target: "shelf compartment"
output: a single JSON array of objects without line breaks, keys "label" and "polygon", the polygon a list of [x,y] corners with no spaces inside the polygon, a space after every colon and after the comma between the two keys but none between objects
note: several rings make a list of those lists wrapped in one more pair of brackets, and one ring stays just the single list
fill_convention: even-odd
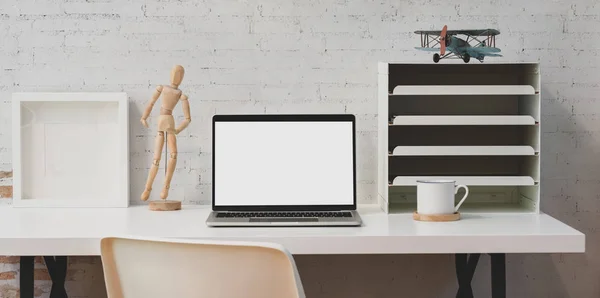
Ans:
[{"label": "shelf compartment", "polygon": [[484,116],[525,115],[532,116],[538,123],[540,119],[540,94],[533,95],[447,95],[443,96],[429,95],[408,95],[390,98],[388,116],[390,120],[395,116],[415,116],[419,115],[428,116],[433,116],[438,115],[442,116],[459,115]]},{"label": "shelf compartment", "polygon": [[391,181],[398,176],[486,176],[490,177],[501,176],[527,176],[532,177],[535,181],[539,181],[539,155],[533,156],[393,156],[388,158],[389,170],[387,181]]},{"label": "shelf compartment", "polygon": [[533,147],[529,146],[396,146],[392,152],[391,156],[469,156],[481,155],[486,156],[510,156],[515,155],[520,156],[535,155],[536,153]]},{"label": "shelf compartment", "polygon": [[415,186],[419,180],[454,180],[458,184],[462,184],[470,186],[532,186],[536,183],[532,177],[528,176],[398,176],[394,178],[390,187],[405,186]]},{"label": "shelf compartment", "polygon": [[[464,214],[489,213],[535,213],[536,211],[517,203],[472,203],[470,204],[465,202],[461,207],[459,211],[460,213]],[[401,214],[412,213],[417,210],[416,202],[406,203],[400,203],[390,202],[389,209],[388,213],[393,214]]]},{"label": "shelf compartment", "polygon": [[389,126],[388,133],[388,152],[391,152],[397,146],[531,146],[537,153],[539,150],[539,137],[540,135],[539,126],[497,125],[486,125],[472,126],[458,125],[448,126],[442,125],[418,126]]},{"label": "shelf compartment", "polygon": [[[459,210],[462,213],[532,213],[537,212],[537,198],[539,190],[538,186],[479,186],[469,185],[469,195]],[[416,186],[399,186],[389,188],[389,195],[390,213],[411,213],[417,209],[417,205]],[[456,197],[456,204],[461,197],[462,190]]]},{"label": "shelf compartment", "polygon": [[530,85],[399,85],[393,88],[392,96],[397,95],[531,95],[536,93],[534,87]]},{"label": "shelf compartment", "polygon": [[390,124],[396,126],[418,126],[441,125],[535,125],[536,121],[532,116],[524,115],[497,115],[475,116],[462,115],[426,116],[420,115],[422,116],[395,116]]}]

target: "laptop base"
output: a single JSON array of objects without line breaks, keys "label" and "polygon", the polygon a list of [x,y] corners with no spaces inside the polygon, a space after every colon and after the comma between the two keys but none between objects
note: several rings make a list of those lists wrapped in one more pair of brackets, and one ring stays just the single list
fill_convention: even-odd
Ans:
[{"label": "laptop base", "polygon": [[[257,216],[249,217],[222,217],[223,214],[228,214],[232,215],[237,212],[227,212],[213,211],[207,219],[206,222],[207,226],[216,227],[273,227],[277,226],[284,227],[297,227],[302,226],[306,227],[315,226],[325,226],[329,227],[334,226],[360,226],[362,221],[357,211],[343,211],[348,212],[352,215],[348,217],[292,217],[288,216],[272,217],[261,217]],[[280,212],[284,214],[290,212]]]}]

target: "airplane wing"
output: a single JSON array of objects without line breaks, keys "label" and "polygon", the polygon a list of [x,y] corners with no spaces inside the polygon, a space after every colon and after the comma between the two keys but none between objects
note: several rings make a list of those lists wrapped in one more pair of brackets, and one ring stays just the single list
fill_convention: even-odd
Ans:
[{"label": "airplane wing", "polygon": [[480,55],[487,56],[494,56],[499,57],[502,55],[498,54],[501,50],[499,48],[491,47],[467,47],[469,48],[465,48],[466,52],[471,56],[475,56],[475,57]]},{"label": "airplane wing", "polygon": [[415,34],[425,34],[439,36],[441,32],[441,30],[417,30],[419,31],[414,31]]},{"label": "airplane wing", "polygon": [[472,29],[470,30],[449,30],[448,29],[447,34],[451,35],[462,34],[472,36],[494,36],[500,34],[499,30],[493,29]]},{"label": "airplane wing", "polygon": [[440,52],[440,48],[423,47],[415,47],[415,49],[424,51],[435,52]]},{"label": "airplane wing", "polygon": [[[500,34],[499,30],[493,29],[473,29],[469,30],[447,30],[447,35],[452,35],[463,34],[471,36],[494,36]],[[440,30],[420,30],[413,32],[416,34],[425,34],[439,36],[441,32]]]}]

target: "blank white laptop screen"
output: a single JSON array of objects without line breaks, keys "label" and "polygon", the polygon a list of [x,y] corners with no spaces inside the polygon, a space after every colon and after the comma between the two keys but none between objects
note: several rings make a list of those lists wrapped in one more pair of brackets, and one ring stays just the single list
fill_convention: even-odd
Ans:
[{"label": "blank white laptop screen", "polygon": [[264,206],[317,205],[354,205],[354,162],[353,125],[352,121],[314,122],[259,121],[222,122],[216,121],[214,125],[214,206]]}]

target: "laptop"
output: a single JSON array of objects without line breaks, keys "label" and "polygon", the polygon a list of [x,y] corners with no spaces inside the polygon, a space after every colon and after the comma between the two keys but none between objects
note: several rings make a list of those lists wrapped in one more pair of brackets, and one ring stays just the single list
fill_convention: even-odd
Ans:
[{"label": "laptop", "polygon": [[356,152],[355,115],[306,115],[217,115],[213,116],[212,197],[212,212],[206,222],[208,226],[359,226],[362,220],[356,210]]}]

